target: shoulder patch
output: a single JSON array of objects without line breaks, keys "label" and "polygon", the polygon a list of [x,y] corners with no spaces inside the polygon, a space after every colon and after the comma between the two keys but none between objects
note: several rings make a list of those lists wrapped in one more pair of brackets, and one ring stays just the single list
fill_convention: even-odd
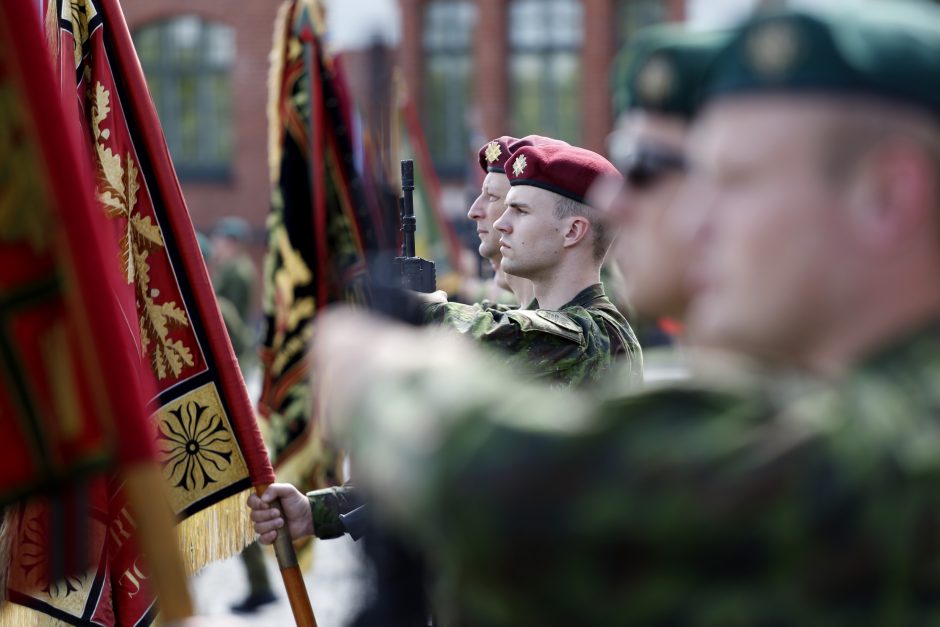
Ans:
[{"label": "shoulder patch", "polygon": [[582,334],[582,328],[568,317],[558,312],[549,310],[535,310],[535,314],[539,317],[552,323],[577,333]]},{"label": "shoulder patch", "polygon": [[537,331],[554,335],[582,345],[585,337],[582,328],[567,316],[556,311],[542,310],[517,310],[512,313],[518,320],[527,322],[521,326],[523,331]]},{"label": "shoulder patch", "polygon": [[532,332],[549,334],[582,345],[584,344],[584,335],[581,327],[563,315],[553,312],[538,310],[514,310],[507,313],[515,322],[522,333],[528,333]]}]

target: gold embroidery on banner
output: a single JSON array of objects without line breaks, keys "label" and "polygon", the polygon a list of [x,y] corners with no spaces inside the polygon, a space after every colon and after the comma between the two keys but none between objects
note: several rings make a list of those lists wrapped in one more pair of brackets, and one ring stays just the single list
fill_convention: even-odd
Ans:
[{"label": "gold embroidery on banner", "polygon": [[230,422],[223,409],[215,384],[209,383],[164,406],[156,413],[160,462],[163,467],[164,476],[171,488],[170,499],[174,512],[178,514],[199,500],[247,477],[248,470],[235,439]]},{"label": "gold embroidery on banner", "polygon": [[[44,578],[51,557],[46,553],[52,545],[49,540],[48,514],[43,505],[33,503],[26,506],[21,516],[14,556],[10,563],[17,565],[11,574],[10,587],[72,616],[81,617],[92,589],[95,578],[94,570],[80,574],[68,576],[65,580],[53,582]],[[94,517],[89,517],[88,546],[103,547],[105,530],[105,525]]]},{"label": "gold embroidery on banner", "polygon": [[170,326],[188,327],[189,323],[185,312],[173,301],[158,302],[159,290],[151,288],[148,259],[152,250],[164,248],[164,243],[159,226],[153,223],[149,216],[142,216],[136,209],[139,186],[138,178],[139,172],[130,153],[126,154],[126,170],[120,155],[116,155],[103,143],[110,137],[111,129],[102,127],[110,112],[110,92],[98,81],[94,88],[92,113],[98,171],[98,197],[110,219],[126,219],[126,230],[121,238],[120,245],[122,268],[128,284],[134,283],[139,317],[142,353],[150,357],[151,366],[160,381],[168,376],[179,377],[184,365],[191,366],[195,363],[190,349],[181,341],[169,338]]},{"label": "gold embroidery on banner", "polygon": [[98,13],[90,0],[71,0],[67,4],[63,4],[61,18],[72,25],[72,34],[74,42],[74,58],[75,68],[79,67],[84,54],[84,48],[89,38],[89,24]]}]

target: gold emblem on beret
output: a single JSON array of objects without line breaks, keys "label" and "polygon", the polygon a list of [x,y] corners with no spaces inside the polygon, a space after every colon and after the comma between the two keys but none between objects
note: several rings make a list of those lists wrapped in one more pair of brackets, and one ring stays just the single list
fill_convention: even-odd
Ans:
[{"label": "gold emblem on beret", "polygon": [[525,155],[519,155],[519,157],[514,161],[513,166],[513,172],[516,176],[520,176],[524,171],[527,165],[526,159]]},{"label": "gold emblem on beret", "polygon": [[502,152],[498,142],[495,139],[487,144],[484,155],[488,163],[494,163],[498,159]]},{"label": "gold emblem on beret", "polygon": [[637,90],[642,101],[652,104],[657,104],[662,102],[672,94],[676,84],[676,72],[671,60],[664,55],[657,55],[649,59],[640,71],[637,78]]},{"label": "gold emblem on beret", "polygon": [[790,73],[795,66],[799,51],[799,37],[795,28],[791,23],[784,21],[773,21],[765,24],[757,28],[749,37],[747,43],[747,54],[750,62],[758,72],[772,78],[780,78]]}]

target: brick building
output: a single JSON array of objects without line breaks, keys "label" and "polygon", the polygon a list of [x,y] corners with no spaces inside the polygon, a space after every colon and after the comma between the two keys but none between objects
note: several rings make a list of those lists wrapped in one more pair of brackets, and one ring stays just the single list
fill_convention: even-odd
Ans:
[{"label": "brick building", "polygon": [[278,2],[251,0],[122,0],[122,6],[150,86],[196,228],[209,231],[218,219],[231,214],[243,217],[252,225],[259,255],[263,238],[263,227],[269,206],[266,111],[268,60]]},{"label": "brick building", "polygon": [[421,113],[429,143],[441,174],[446,178],[458,176],[467,163],[467,147],[476,147],[488,138],[504,134],[545,133],[600,152],[612,124],[609,72],[614,53],[639,27],[655,22],[684,20],[686,0],[400,0],[402,25],[400,59],[406,80]]},{"label": "brick building", "polygon": [[[364,30],[359,41],[372,41],[383,23],[391,33],[383,38],[398,50],[397,60],[421,118],[438,173],[445,183],[445,209],[460,225],[466,202],[466,182],[476,175],[471,168],[476,147],[492,135],[539,133],[551,134],[599,151],[612,124],[608,75],[613,55],[638,27],[652,22],[685,18],[687,0],[385,0],[383,10],[375,0],[326,0],[345,21],[334,30]],[[223,215],[243,216],[253,226],[256,258],[263,252],[263,228],[269,205],[266,114],[268,57],[278,2],[251,0],[121,0],[196,227],[207,231]],[[360,102],[369,102],[368,83],[366,53],[347,51],[350,80]]]}]

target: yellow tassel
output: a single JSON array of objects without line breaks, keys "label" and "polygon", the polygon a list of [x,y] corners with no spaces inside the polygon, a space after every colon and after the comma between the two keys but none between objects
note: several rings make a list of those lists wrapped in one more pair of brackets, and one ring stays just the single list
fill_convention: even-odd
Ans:
[{"label": "yellow tassel", "polygon": [[11,562],[13,551],[13,539],[17,535],[18,517],[18,506],[12,505],[3,510],[0,522],[0,605],[6,600],[8,585],[8,579],[11,568]]},{"label": "yellow tassel", "polygon": [[55,619],[49,616],[23,606],[7,602],[0,610],[0,627],[51,627],[60,623]]},{"label": "yellow tassel", "polygon": [[248,495],[252,493],[253,489],[232,496],[180,522],[177,526],[177,534],[184,564],[189,574],[194,574],[210,563],[237,555],[254,540],[255,536],[246,504]]}]

